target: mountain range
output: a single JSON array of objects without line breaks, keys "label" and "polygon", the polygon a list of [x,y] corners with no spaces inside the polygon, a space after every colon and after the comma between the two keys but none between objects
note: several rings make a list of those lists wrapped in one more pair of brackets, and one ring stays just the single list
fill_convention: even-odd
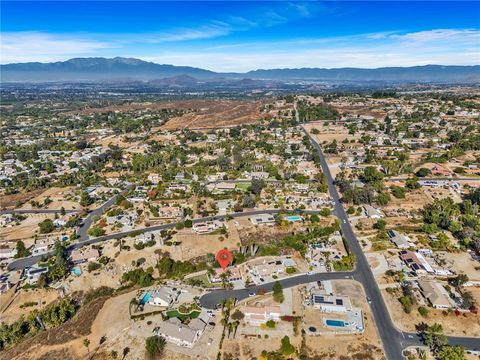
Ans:
[{"label": "mountain range", "polygon": [[364,82],[398,82],[433,83],[480,83],[480,65],[466,66],[454,66],[432,65],[405,67],[388,67],[372,69],[354,68],[339,68],[327,69],[323,68],[267,69],[254,70],[244,73],[221,73],[194,67],[159,64],[138,59],[118,57],[112,58],[96,58],[74,58],[66,61],[46,63],[35,62],[6,64],[0,66],[0,72],[1,82],[42,82],[65,81],[90,81],[133,80],[150,81],[177,82],[177,80],[164,80],[166,79],[180,77],[180,83],[192,83],[198,81],[234,80],[248,79],[261,80],[292,81]]}]

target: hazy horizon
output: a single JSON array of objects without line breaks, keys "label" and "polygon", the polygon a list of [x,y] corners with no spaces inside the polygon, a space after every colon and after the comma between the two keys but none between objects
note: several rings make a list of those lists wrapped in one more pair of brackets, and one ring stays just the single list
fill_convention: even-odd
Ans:
[{"label": "hazy horizon", "polygon": [[480,63],[480,25],[477,15],[480,11],[480,4],[473,2],[439,2],[433,7],[427,2],[229,2],[179,2],[44,2],[2,1],[0,59],[1,64],[25,62],[56,62],[78,57],[131,57],[162,64],[197,67],[218,72],[243,72],[259,69],[316,67],[329,69],[346,67],[365,68],[422,66],[430,64],[445,65],[476,65]]}]

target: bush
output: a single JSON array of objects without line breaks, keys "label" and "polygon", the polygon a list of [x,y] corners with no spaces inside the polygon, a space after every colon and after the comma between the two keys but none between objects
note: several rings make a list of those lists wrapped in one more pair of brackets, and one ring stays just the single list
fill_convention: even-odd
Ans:
[{"label": "bush", "polygon": [[427,317],[429,312],[429,309],[428,308],[424,306],[420,306],[418,309],[418,311],[422,317]]},{"label": "bush", "polygon": [[145,348],[148,354],[151,358],[155,358],[160,357],[163,352],[166,345],[166,341],[163,337],[155,335],[147,338],[145,344]]},{"label": "bush", "polygon": [[295,271],[297,271],[295,267],[291,266],[290,266],[286,268],[286,273],[288,274],[292,274],[297,272]]},{"label": "bush", "polygon": [[50,219],[45,219],[45,220],[39,223],[39,232],[42,234],[46,234],[52,232],[55,228],[55,227],[52,220]]},{"label": "bush", "polygon": [[93,226],[88,232],[89,235],[92,236],[97,237],[101,236],[105,234],[105,230],[97,226]]},{"label": "bush", "polygon": [[276,324],[274,320],[269,320],[266,322],[266,326],[269,328],[273,328],[271,329],[275,328]]},{"label": "bush", "polygon": [[100,264],[96,262],[90,262],[87,267],[88,272],[91,272],[97,270],[101,267],[101,264]]}]

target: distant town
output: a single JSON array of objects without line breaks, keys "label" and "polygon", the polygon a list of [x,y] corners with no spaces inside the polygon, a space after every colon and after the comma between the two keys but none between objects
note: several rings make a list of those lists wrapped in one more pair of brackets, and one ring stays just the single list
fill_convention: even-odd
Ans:
[{"label": "distant town", "polygon": [[[5,359],[140,359],[146,355],[168,359],[476,359],[480,353],[480,230],[480,94],[475,87],[434,86],[407,92],[402,89],[349,92],[270,92],[249,90],[215,99],[196,94],[154,96],[146,91],[131,95],[43,89],[33,93],[11,84],[2,90],[0,157],[0,275],[0,352]],[[225,249],[232,255],[224,270],[215,254]]]}]

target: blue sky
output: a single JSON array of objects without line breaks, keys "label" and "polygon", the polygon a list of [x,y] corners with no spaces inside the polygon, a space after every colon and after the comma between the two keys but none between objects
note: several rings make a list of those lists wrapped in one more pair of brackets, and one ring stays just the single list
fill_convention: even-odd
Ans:
[{"label": "blue sky", "polygon": [[194,66],[220,71],[246,71],[259,68],[296,67],[355,67],[406,66],[432,64],[480,64],[480,2],[414,1],[333,2],[299,1],[253,2],[193,2],[63,1],[45,2],[5,1],[1,0],[1,63],[36,61],[48,62],[65,60],[74,57],[100,56],[111,57],[118,56],[135,57],[154,62]]}]

